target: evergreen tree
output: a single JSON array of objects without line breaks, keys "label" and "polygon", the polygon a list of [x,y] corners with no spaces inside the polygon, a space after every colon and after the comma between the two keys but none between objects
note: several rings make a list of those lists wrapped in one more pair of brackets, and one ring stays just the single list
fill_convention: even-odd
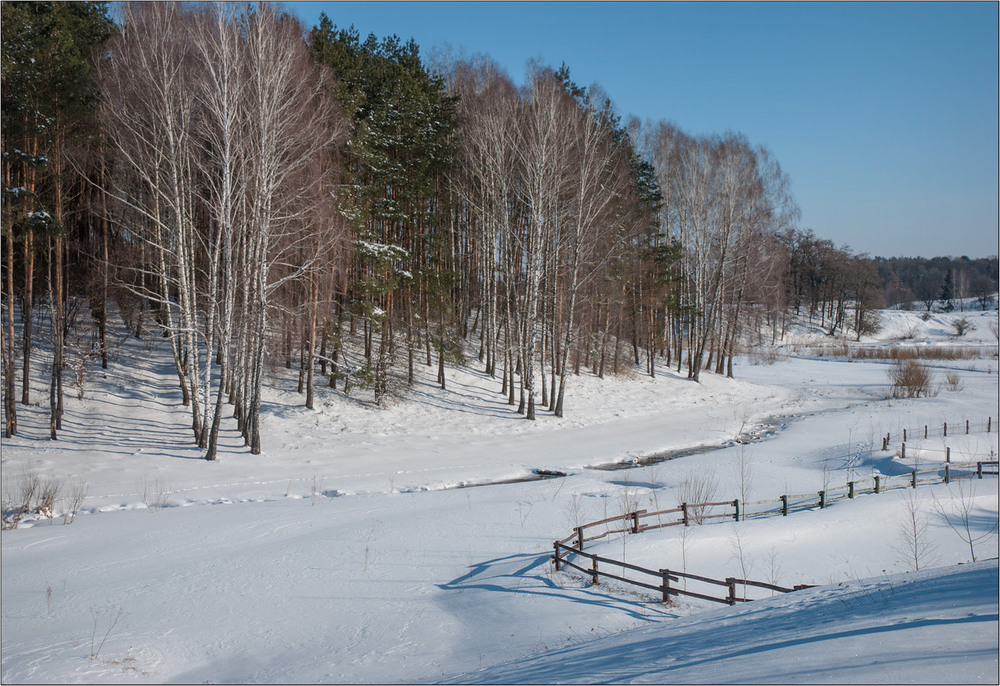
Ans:
[{"label": "evergreen tree", "polygon": [[85,147],[94,138],[93,117],[96,107],[92,57],[95,48],[114,32],[105,2],[6,2],[2,4],[2,45],[3,229],[6,246],[4,283],[7,321],[4,330],[4,367],[8,433],[16,423],[12,401],[14,367],[12,318],[15,281],[15,245],[20,246],[19,256],[22,276],[19,285],[22,307],[22,403],[29,402],[32,332],[35,283],[40,273],[46,273],[55,352],[50,384],[51,438],[61,426],[62,402],[62,380],[68,244],[65,239],[71,190],[79,191],[80,180],[67,161],[72,148]]},{"label": "evergreen tree", "polygon": [[954,296],[954,270],[948,269],[945,274],[941,289],[940,300],[945,311],[951,311],[955,308],[952,300]]},{"label": "evergreen tree", "polygon": [[[364,321],[366,374],[372,381],[377,402],[388,390],[387,375],[395,357],[395,327],[400,324],[406,333],[410,383],[413,379],[413,362],[418,332],[416,317],[422,315],[424,336],[430,336],[430,308],[442,313],[448,295],[442,288],[449,239],[444,224],[446,213],[441,192],[442,179],[454,156],[455,99],[447,95],[442,78],[430,73],[421,62],[418,46],[412,39],[404,44],[396,35],[379,40],[373,33],[362,43],[355,28],[338,29],[324,13],[309,38],[314,57],[335,72],[335,95],[352,123],[349,141],[342,150],[345,160],[345,211],[351,222],[356,247],[349,307],[353,315]],[[439,353],[444,349],[445,332],[438,327]]]}]

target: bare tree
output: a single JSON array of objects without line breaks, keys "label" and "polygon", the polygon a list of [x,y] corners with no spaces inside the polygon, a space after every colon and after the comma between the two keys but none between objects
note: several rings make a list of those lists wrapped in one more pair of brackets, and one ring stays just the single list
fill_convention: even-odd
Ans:
[{"label": "bare tree", "polygon": [[894,548],[901,556],[907,565],[914,571],[933,563],[936,559],[935,553],[937,547],[930,536],[928,520],[921,507],[921,502],[912,490],[907,490],[904,496],[904,513],[900,519],[898,527],[899,538]]},{"label": "bare tree", "polygon": [[238,423],[252,452],[260,452],[259,424],[260,400],[271,298],[284,284],[307,277],[316,264],[332,224],[320,215],[329,212],[330,181],[323,158],[342,131],[325,88],[323,71],[311,62],[297,21],[266,4],[240,10],[224,5],[202,8],[172,4],[124,5],[121,36],[111,45],[114,56],[104,74],[105,120],[118,162],[118,179],[112,190],[120,220],[153,260],[134,263],[130,268],[141,276],[128,284],[140,297],[155,302],[159,320],[170,340],[186,404],[190,402],[195,440],[214,460],[225,392],[235,404]]},{"label": "bare tree", "polygon": [[130,234],[153,259],[151,264],[141,263],[130,266],[144,278],[138,279],[139,287],[129,283],[139,297],[155,304],[159,320],[171,342],[175,367],[187,403],[191,406],[195,440],[201,441],[202,416],[200,411],[201,373],[197,335],[196,254],[198,243],[194,222],[196,195],[194,180],[196,146],[193,138],[196,106],[188,23],[182,7],[173,3],[127,4],[122,7],[121,31],[108,48],[114,57],[106,63],[101,79],[105,102],[103,116],[110,143],[117,160],[117,175],[108,191],[117,203],[117,215]]}]

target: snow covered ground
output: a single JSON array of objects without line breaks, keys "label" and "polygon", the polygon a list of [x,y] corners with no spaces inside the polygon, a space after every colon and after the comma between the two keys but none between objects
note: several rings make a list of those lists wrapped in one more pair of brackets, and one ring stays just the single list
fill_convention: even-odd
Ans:
[{"label": "snow covered ground", "polygon": [[[636,508],[673,508],[688,482],[709,475],[719,499],[778,497],[941,462],[948,447],[955,462],[997,455],[998,346],[989,326],[998,313],[966,312],[977,328],[959,339],[950,330],[954,314],[885,311],[883,332],[863,345],[961,346],[976,351],[971,359],[927,361],[934,376],[931,398],[889,399],[886,360],[859,360],[830,352],[834,342],[802,325],[777,350],[772,365],[738,361],[735,380],[705,373],[699,385],[662,368],[655,377],[573,377],[562,420],[541,411],[535,423],[518,416],[476,364],[448,370],[448,390],[437,389],[431,367],[408,396],[374,409],[367,394],[319,394],[316,410],[306,410],[288,380],[267,391],[262,455],[252,457],[229,425],[219,462],[200,461],[161,339],[120,339],[111,369],[91,371],[82,401],[69,396],[61,439],[49,442],[45,390],[40,376],[30,406],[18,408],[20,433],[1,446],[5,490],[27,476],[87,487],[88,495],[73,523],[39,516],[2,533],[2,682],[542,682],[998,682],[997,477],[870,495],[789,516],[670,529],[605,539],[594,550],[652,568],[668,567],[712,577],[743,576],[785,585],[816,584],[815,588],[732,607],[684,599],[669,607],[626,586],[589,586],[582,577],[552,571],[551,545],[577,525]],[[993,432],[908,440],[906,461],[878,449],[885,433],[990,416]],[[911,510],[923,524],[921,571],[912,572],[904,527]],[[655,464],[612,471],[595,467],[700,446],[701,452]],[[969,507],[973,547],[952,527],[963,504]],[[563,478],[514,482],[538,469],[566,472]]]}]

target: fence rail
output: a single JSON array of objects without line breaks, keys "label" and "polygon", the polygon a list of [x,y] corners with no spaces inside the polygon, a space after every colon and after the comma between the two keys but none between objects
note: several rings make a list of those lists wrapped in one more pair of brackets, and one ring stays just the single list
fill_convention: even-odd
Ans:
[{"label": "fence rail", "polygon": [[[805,585],[801,585],[789,588],[765,582],[729,577],[722,580],[670,569],[653,570],[587,552],[559,541],[554,543],[553,559],[556,571],[561,571],[562,567],[570,567],[590,576],[592,585],[598,585],[602,577],[659,592],[664,603],[672,596],[682,595],[725,604],[733,605],[739,602],[748,602],[752,599],[747,596],[747,587],[751,587],[785,593],[810,587]],[[674,585],[683,579],[709,586],[724,587],[727,591],[724,596],[710,594],[708,589],[698,592]],[[653,578],[652,580],[642,581],[606,571],[600,565],[609,565],[633,571]],[[577,563],[571,560],[571,556],[590,560],[589,567]],[[737,586],[743,586],[743,596],[737,595]]]},{"label": "fence rail", "polygon": [[[632,534],[672,526],[687,526],[718,518],[731,518],[736,521],[767,516],[786,516],[791,512],[816,508],[822,509],[833,503],[867,494],[879,494],[883,492],[933,483],[948,483],[961,479],[974,477],[981,479],[986,475],[1000,475],[1000,460],[984,460],[970,463],[950,463],[928,469],[911,471],[896,475],[876,475],[870,478],[850,481],[844,486],[825,489],[813,493],[781,495],[778,499],[742,502],[738,499],[695,504],[683,503],[678,507],[650,512],[643,509],[576,526],[570,536],[554,542],[552,560],[558,572],[564,565],[590,575],[593,586],[599,584],[600,577],[614,579],[625,583],[660,592],[665,603],[671,595],[683,595],[731,605],[749,600],[746,589],[750,587],[785,593],[810,587],[802,584],[789,588],[763,582],[731,577],[721,580],[668,569],[654,570],[584,551],[585,542],[598,540],[616,533]],[[670,585],[682,579],[714,586],[725,586],[729,593],[724,597],[691,591]],[[641,581],[605,571],[599,565],[608,565],[650,576],[657,582]],[[590,560],[589,568],[573,562],[572,556]],[[586,531],[604,525],[603,531],[588,536]],[[679,518],[662,521],[664,515],[679,514]],[[654,516],[658,520],[654,525],[641,522]],[[737,595],[736,586],[744,586],[743,597]]]},{"label": "fence rail", "polygon": [[[908,439],[927,438],[940,436],[945,437],[951,436],[966,435],[977,433],[993,433],[992,416],[986,418],[985,422],[973,422],[968,419],[952,422],[943,422],[939,425],[932,425],[926,424],[920,427],[900,429],[901,440],[904,444]],[[882,450],[887,450],[892,440],[891,432],[883,437]]]}]

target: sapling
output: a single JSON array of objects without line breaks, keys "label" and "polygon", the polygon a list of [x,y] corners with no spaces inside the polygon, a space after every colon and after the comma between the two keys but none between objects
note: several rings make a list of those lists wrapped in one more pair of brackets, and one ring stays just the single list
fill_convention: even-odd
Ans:
[{"label": "sapling", "polygon": [[734,524],[732,530],[731,545],[733,553],[733,557],[739,566],[742,579],[748,579],[754,566],[754,558],[745,549],[744,540],[740,524]]},{"label": "sapling", "polygon": [[934,563],[936,546],[932,539],[928,530],[929,526],[926,516],[922,512],[921,502],[912,490],[906,490],[903,502],[904,512],[901,518],[897,529],[899,536],[898,543],[892,547],[901,555],[903,560],[912,571],[917,571],[921,568]]},{"label": "sapling", "polygon": [[[771,546],[768,555],[769,579],[769,583],[777,585],[781,572],[781,568],[777,561],[777,553],[775,547]],[[772,590],[770,595],[774,596],[774,591]]]},{"label": "sapling", "polygon": [[[691,527],[685,526],[681,526],[681,531],[680,535],[681,541],[681,554],[682,570],[685,574],[688,566],[686,564],[687,560],[688,547],[693,530]],[[682,585],[685,591],[686,589],[686,577],[682,577]]]}]

